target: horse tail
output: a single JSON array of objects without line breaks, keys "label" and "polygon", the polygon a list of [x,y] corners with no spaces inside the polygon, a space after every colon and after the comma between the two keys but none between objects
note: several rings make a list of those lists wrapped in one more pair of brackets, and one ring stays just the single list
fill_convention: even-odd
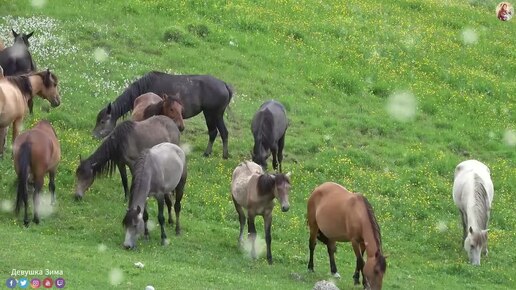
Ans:
[{"label": "horse tail", "polygon": [[30,166],[31,160],[31,143],[25,141],[21,146],[18,152],[18,165],[19,171],[18,178],[17,193],[15,209],[16,216],[19,212],[23,203],[28,204],[28,194],[27,189],[28,175],[29,177],[28,171]]},{"label": "horse tail", "polygon": [[232,86],[226,83],[224,83],[226,88],[228,92],[228,103],[226,108],[228,112],[228,115],[233,115],[232,112],[231,107],[230,109],[230,104],[232,100],[234,94],[234,90]]}]

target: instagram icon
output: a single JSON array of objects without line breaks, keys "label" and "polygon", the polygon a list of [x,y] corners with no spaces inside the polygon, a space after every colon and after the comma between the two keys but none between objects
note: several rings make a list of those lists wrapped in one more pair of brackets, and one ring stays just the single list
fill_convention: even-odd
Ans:
[{"label": "instagram icon", "polygon": [[41,284],[41,281],[39,279],[35,278],[31,280],[30,284],[31,288],[36,289],[40,288]]}]

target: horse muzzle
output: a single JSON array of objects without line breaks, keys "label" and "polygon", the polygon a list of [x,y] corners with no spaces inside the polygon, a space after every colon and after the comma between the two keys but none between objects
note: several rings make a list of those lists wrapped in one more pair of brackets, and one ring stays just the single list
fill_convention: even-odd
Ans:
[{"label": "horse muzzle", "polygon": [[283,213],[284,212],[288,212],[289,210],[289,205],[282,205],[281,209]]}]

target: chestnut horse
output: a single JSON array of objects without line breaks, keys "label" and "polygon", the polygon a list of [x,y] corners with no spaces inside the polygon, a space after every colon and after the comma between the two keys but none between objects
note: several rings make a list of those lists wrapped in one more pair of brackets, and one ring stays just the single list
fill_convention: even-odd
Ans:
[{"label": "chestnut horse", "polygon": [[[356,268],[353,276],[355,285],[359,284],[360,272],[362,272],[362,281],[364,288],[369,287],[374,290],[382,288],[383,277],[387,267],[386,260],[382,253],[380,228],[377,222],[371,205],[364,196],[350,192],[341,185],[330,182],[326,182],[316,188],[311,194],[307,203],[307,215],[310,232],[309,245],[309,258],[308,269],[313,272],[313,255],[317,239],[327,245],[330,263],[331,273],[336,277],[340,277],[337,271],[334,256],[336,249],[336,242],[351,242],[356,256]],[[367,254],[367,260],[364,265],[363,254],[365,250]]]},{"label": "chestnut horse", "polygon": [[28,186],[29,178],[31,175],[34,188],[33,202],[34,206],[34,223],[39,224],[39,195],[44,183],[44,177],[48,172],[49,178],[49,190],[51,193],[51,203],[55,204],[55,177],[57,169],[61,156],[61,151],[59,142],[55,131],[51,124],[46,120],[42,120],[36,124],[33,128],[22,133],[15,140],[13,147],[14,165],[17,176],[17,196],[16,200],[15,213],[18,214],[23,203],[24,207],[24,225],[29,226],[28,209]]},{"label": "chestnut horse", "polygon": [[57,107],[60,103],[60,99],[58,87],[58,80],[56,76],[48,70],[28,75],[18,76],[6,76],[0,80],[0,156],[4,151],[8,127],[12,122],[13,126],[13,143],[20,132],[23,120],[29,109],[29,105],[32,101],[33,96],[37,95],[49,101],[52,107]]},{"label": "chestnut horse", "polygon": [[134,102],[132,114],[132,121],[141,121],[149,118],[155,115],[165,115],[172,119],[176,124],[181,132],[184,130],[184,122],[182,116],[183,106],[178,94],[171,96],[164,94],[161,97],[153,93],[145,93],[136,98]]},{"label": "chestnut horse", "polygon": [[243,230],[246,218],[243,209],[247,210],[248,220],[248,238],[252,244],[251,254],[252,258],[256,259],[255,242],[256,237],[255,218],[258,214],[264,217],[265,237],[267,248],[267,259],[269,264],[272,264],[271,239],[272,211],[274,207],[274,198],[280,202],[282,211],[286,213],[289,209],[289,204],[288,197],[290,189],[290,174],[270,174],[264,173],[260,165],[250,161],[246,161],[239,164],[235,169],[232,176],[231,193],[235,208],[239,216],[240,227],[239,240],[240,246],[243,241]]}]

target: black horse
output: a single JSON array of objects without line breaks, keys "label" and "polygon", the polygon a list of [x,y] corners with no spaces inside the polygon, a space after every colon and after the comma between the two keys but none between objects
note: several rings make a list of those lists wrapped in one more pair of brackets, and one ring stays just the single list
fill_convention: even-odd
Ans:
[{"label": "black horse", "polygon": [[223,81],[209,75],[173,75],[161,72],[153,71],[146,74],[129,85],[117,99],[109,104],[98,113],[95,127],[93,131],[93,136],[100,139],[108,135],[114,128],[118,119],[132,110],[135,99],[142,94],[150,92],[160,95],[165,94],[174,95],[179,93],[183,106],[183,118],[186,119],[195,116],[201,112],[204,114],[208,129],[209,141],[206,149],[203,155],[208,156],[211,154],[214,141],[219,131],[223,144],[223,158],[228,158],[228,132],[223,117],[226,108],[231,100],[233,93],[231,86]]},{"label": "black horse", "polygon": [[252,121],[251,129],[254,137],[254,146],[252,154],[252,160],[261,166],[266,169],[267,165],[266,160],[272,152],[273,158],[273,169],[277,170],[279,165],[279,171],[282,172],[281,164],[283,159],[283,152],[285,135],[288,125],[285,108],[282,104],[274,100],[270,100],[262,104],[259,109],[255,114]]},{"label": "black horse", "polygon": [[26,74],[32,72],[36,70],[36,66],[28,49],[30,45],[28,40],[33,34],[33,32],[26,34],[19,34],[12,30],[12,33],[14,37],[14,42],[12,46],[6,48],[0,52],[0,65],[4,71],[4,76],[10,76],[15,75]]}]

